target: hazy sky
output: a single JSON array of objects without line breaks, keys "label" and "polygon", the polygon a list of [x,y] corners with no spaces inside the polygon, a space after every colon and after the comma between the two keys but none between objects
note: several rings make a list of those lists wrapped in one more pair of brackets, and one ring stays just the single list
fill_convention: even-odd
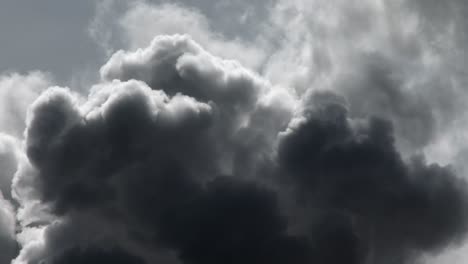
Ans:
[{"label": "hazy sky", "polygon": [[69,0],[65,1],[55,0],[34,1],[28,0],[5,0],[0,2],[0,30],[2,46],[0,53],[0,71],[14,71],[25,72],[36,70],[51,72],[59,79],[67,79],[74,73],[78,72],[88,66],[96,64],[96,58],[103,59],[103,54],[99,50],[96,44],[89,36],[87,28],[95,12],[94,1],[75,1]]},{"label": "hazy sky", "polygon": [[[113,6],[116,16],[121,14],[125,1],[101,1],[85,0],[81,1],[65,0],[45,0],[41,1],[23,0],[2,0],[0,4],[0,30],[2,45],[0,52],[0,72],[15,71],[24,73],[29,71],[38,70],[52,73],[61,82],[70,81],[73,75],[79,75],[93,67],[98,67],[105,62],[106,54],[90,35],[89,27],[96,15],[96,6],[101,3]],[[268,15],[267,11],[271,6],[272,0],[246,1],[217,1],[213,3],[196,0],[171,1],[171,3],[178,3],[196,9],[201,12],[214,22],[218,31],[232,38],[252,39],[255,35],[256,20],[264,18]],[[147,3],[161,3],[161,1],[152,0]],[[245,15],[245,21],[238,23],[242,16]],[[116,42],[115,47],[120,48]]]},{"label": "hazy sky", "polygon": [[213,1],[197,0],[158,1],[88,0],[0,0],[0,210],[0,264],[150,264],[264,264],[346,263],[351,264],[460,264],[468,262],[468,113],[468,2],[461,0],[230,0]]}]

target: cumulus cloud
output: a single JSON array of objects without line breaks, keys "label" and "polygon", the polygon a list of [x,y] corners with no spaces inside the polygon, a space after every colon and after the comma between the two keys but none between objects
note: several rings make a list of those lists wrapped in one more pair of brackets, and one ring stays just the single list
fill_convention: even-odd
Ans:
[{"label": "cumulus cloud", "polygon": [[345,95],[350,103],[349,108],[350,115],[359,117],[371,113],[392,121],[395,130],[397,147],[407,156],[424,152],[430,160],[448,164],[457,160],[457,152],[462,154],[464,147],[460,142],[465,140],[466,116],[463,111],[466,107],[466,60],[466,4],[462,1],[450,1],[444,5],[431,1],[319,1],[278,1],[272,10],[269,20],[276,35],[283,36],[277,48],[265,63],[264,74],[271,82],[287,84],[301,93],[311,90],[333,90]]},{"label": "cumulus cloud", "polygon": [[[99,71],[100,80],[86,92],[51,85],[50,77],[37,71],[27,75],[7,74],[0,78],[0,98],[5,101],[0,116],[0,247],[0,263],[26,264],[99,263],[165,263],[169,264],[252,263],[350,263],[354,264],[427,263],[462,261],[456,248],[466,241],[468,218],[468,189],[464,165],[465,113],[464,71],[466,55],[458,52],[466,45],[466,7],[462,1],[452,0],[447,5],[418,1],[277,1],[263,0],[269,7],[221,2],[208,8],[199,3],[156,4],[145,1],[124,2],[110,0],[99,2],[95,19],[91,22],[90,33],[111,56]],[[228,17],[255,24],[239,38],[227,22]],[[218,19],[213,13],[230,11],[230,16]]]},{"label": "cumulus cloud", "polygon": [[405,161],[396,148],[391,123],[378,117],[353,117],[349,115],[346,98],[335,94],[311,91],[300,98],[290,89],[274,85],[237,62],[219,58],[209,53],[187,35],[157,36],[145,49],[116,52],[100,70],[102,82],[92,87],[87,99],[67,88],[53,87],[42,93],[29,109],[24,144],[28,160],[15,176],[13,187],[20,206],[18,216],[21,229],[18,240],[23,248],[13,263],[90,263],[108,261],[119,263],[342,263],[390,263],[396,260],[409,264],[421,254],[443,249],[460,241],[464,236],[468,222],[466,185],[449,168],[427,163],[420,157]]},{"label": "cumulus cloud", "polygon": [[[364,225],[367,230],[357,236],[367,244],[373,256],[369,263],[390,263],[396,260],[404,264],[406,258],[415,252],[444,248],[447,243],[466,231],[468,208],[465,183],[454,175],[451,169],[434,164],[427,164],[420,157],[405,163],[395,149],[393,131],[390,122],[376,118],[361,120],[349,119],[346,108],[328,94],[319,94],[312,98],[311,107],[306,107],[301,115],[292,121],[290,127],[283,133],[279,148],[279,161],[296,183],[301,196],[311,196],[310,203],[326,212],[336,210],[344,213],[345,217],[351,217],[359,225]],[[425,220],[421,221],[421,215]]]},{"label": "cumulus cloud", "polygon": [[40,72],[33,72],[24,75],[16,73],[8,73],[0,76],[0,104],[1,108],[0,115],[0,131],[20,138],[25,127],[25,120],[27,108],[39,95],[43,91],[51,84],[52,80],[47,74]]},{"label": "cumulus cloud", "polygon": [[13,199],[12,184],[14,176],[20,165],[20,160],[24,158],[21,147],[21,140],[23,131],[26,126],[25,120],[28,106],[36,99],[43,90],[45,90],[51,81],[50,77],[43,73],[39,72],[32,72],[24,75],[16,73],[5,73],[0,76],[0,164],[0,246],[2,249],[0,255],[0,263],[8,263],[18,254],[18,246],[15,235],[16,229],[16,214],[15,207],[16,203]]}]

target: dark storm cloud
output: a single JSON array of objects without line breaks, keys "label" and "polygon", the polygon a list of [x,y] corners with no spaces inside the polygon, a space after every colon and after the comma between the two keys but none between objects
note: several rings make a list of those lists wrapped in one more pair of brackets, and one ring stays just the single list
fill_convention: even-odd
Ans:
[{"label": "dark storm cloud", "polygon": [[[185,263],[304,263],[308,261],[309,246],[304,238],[293,237],[286,234],[286,225],[277,207],[276,200],[273,193],[252,183],[239,181],[228,178],[220,177],[208,183],[201,189],[187,190],[183,182],[169,182],[170,186],[157,184],[165,190],[151,192],[143,191],[140,195],[134,194],[133,197],[138,199],[134,207],[136,216],[140,216],[142,220],[146,222],[147,231],[152,230],[156,232],[156,237],[165,245],[175,249],[179,252],[180,259]],[[156,202],[151,205],[142,202],[147,200],[171,202]],[[167,172],[167,177],[177,177],[177,174]]]},{"label": "dark storm cloud", "polygon": [[[467,220],[466,184],[454,175],[449,168],[427,164],[420,158],[405,162],[395,147],[391,122],[375,117],[357,119],[348,116],[346,99],[330,93],[310,94],[298,101],[286,90],[274,86],[235,62],[220,59],[209,54],[188,37],[175,35],[157,37],[148,48],[132,52],[117,52],[101,70],[103,83],[94,86],[86,99],[64,88],[50,88],[37,99],[30,109],[26,132],[26,152],[36,174],[18,176],[18,193],[27,186],[33,190],[31,196],[23,201],[23,208],[38,198],[56,221],[44,228],[40,244],[25,243],[17,263],[38,263],[42,260],[52,263],[123,261],[141,263],[332,263],[409,263],[413,255],[445,248],[463,237]],[[42,223],[31,221],[29,227]]]},{"label": "dark storm cloud", "polygon": [[132,264],[144,264],[143,260],[135,256],[126,253],[126,252],[119,249],[97,249],[93,248],[87,249],[74,248],[69,250],[68,250],[61,255],[53,259],[50,263],[53,264],[81,264],[85,263],[92,264]]},{"label": "dark storm cloud", "polygon": [[442,3],[438,1],[376,1],[372,0],[354,1],[279,1],[271,14],[273,23],[282,34],[279,50],[270,57],[264,73],[270,81],[288,84],[301,93],[311,90],[327,89],[344,94],[349,102],[349,110],[351,118],[373,115],[392,121],[398,150],[406,157],[419,153],[426,153],[428,160],[448,164],[456,161],[456,153],[465,147],[458,141],[464,141],[467,121],[464,111],[466,107],[466,78],[467,8],[466,1],[451,0]]},{"label": "dark storm cloud", "polygon": [[[69,220],[61,223],[62,228],[50,228],[45,237],[46,245],[35,260],[47,259],[69,248],[65,242],[57,243],[65,230],[83,230],[79,233],[88,234],[89,227],[82,221],[76,226],[78,215],[94,215],[88,222],[97,225],[112,224],[127,234],[123,238],[106,232],[104,241],[114,241],[132,252],[142,254],[147,261],[154,261],[151,252],[140,252],[128,244],[136,244],[142,248],[174,251],[180,260],[189,263],[243,262],[248,263],[269,262],[278,263],[291,262],[302,263],[308,256],[308,244],[305,238],[288,235],[285,218],[278,207],[274,192],[259,182],[246,179],[257,171],[252,167],[243,175],[238,174],[243,165],[256,165],[257,156],[268,156],[264,149],[271,149],[272,136],[266,137],[263,144],[244,145],[242,149],[251,156],[247,162],[236,161],[239,142],[250,137],[273,134],[263,130],[269,128],[277,131],[285,126],[291,110],[285,102],[273,107],[272,103],[289,96],[278,91],[267,91],[267,83],[236,63],[215,58],[204,51],[187,37],[176,36],[159,38],[142,54],[151,55],[154,48],[159,54],[143,59],[142,66],[129,72],[154,74],[164,77],[160,70],[171,70],[174,77],[163,82],[148,81],[155,89],[140,81],[112,81],[94,86],[86,103],[65,88],[50,88],[33,104],[26,132],[26,150],[31,163],[39,171],[34,183],[40,199],[48,205],[54,214]],[[267,124],[273,117],[278,123]],[[92,240],[100,234],[90,234]],[[171,53],[174,58],[164,61]],[[114,56],[110,64],[117,62]],[[73,231],[69,237],[77,237]]]},{"label": "dark storm cloud", "polygon": [[[464,0],[400,0],[292,0],[220,1],[213,3],[195,0],[105,0],[96,2],[96,17],[90,22],[91,0],[69,5],[53,0],[34,3],[7,0],[0,3],[0,26],[2,42],[0,69],[51,70],[60,82],[71,78],[72,89],[51,86],[52,77],[40,72],[2,74],[0,80],[0,264],[53,264],[96,263],[139,264],[284,263],[365,264],[460,263],[465,256],[440,262],[425,258],[467,242],[468,202],[466,176],[455,171],[468,172],[466,164],[466,70],[468,34],[468,6]],[[99,56],[87,57],[90,46],[82,26],[89,23],[88,34],[111,56],[98,73],[94,69]],[[98,84],[76,92],[78,82],[89,83],[99,77]],[[454,168],[433,163],[455,161]],[[79,73],[84,66],[93,69]]]},{"label": "dark storm cloud", "polygon": [[59,211],[68,210],[68,207],[97,206],[115,195],[110,187],[109,178],[143,162],[159,162],[163,163],[173,161],[178,165],[193,171],[215,169],[216,163],[209,164],[206,159],[212,156],[209,145],[202,145],[207,139],[203,133],[205,127],[209,125],[211,107],[205,104],[197,102],[191,98],[178,95],[169,100],[163,93],[154,92],[141,82],[132,81],[127,83],[114,82],[108,85],[112,88],[106,91],[106,87],[98,87],[104,91],[102,95],[98,93],[95,97],[104,96],[109,97],[101,109],[91,109],[86,117],[82,116],[73,101],[73,97],[64,90],[50,90],[39,99],[32,107],[34,115],[27,131],[27,153],[32,164],[40,169],[40,177],[43,181],[40,187],[43,199],[57,202],[55,207]]},{"label": "dark storm cloud", "polygon": [[340,211],[352,217],[358,225],[364,225],[367,230],[360,234],[360,243],[367,243],[374,256],[372,262],[387,263],[391,255],[401,263],[406,255],[426,250],[436,250],[444,247],[465,232],[467,227],[468,203],[465,182],[455,176],[450,168],[425,163],[420,157],[405,163],[396,150],[394,144],[393,130],[390,122],[377,118],[360,120],[350,119],[341,99],[329,94],[320,94],[312,97],[310,105],[306,106],[302,115],[292,122],[287,131],[283,133],[279,148],[280,163],[296,184],[302,198],[325,211]]}]

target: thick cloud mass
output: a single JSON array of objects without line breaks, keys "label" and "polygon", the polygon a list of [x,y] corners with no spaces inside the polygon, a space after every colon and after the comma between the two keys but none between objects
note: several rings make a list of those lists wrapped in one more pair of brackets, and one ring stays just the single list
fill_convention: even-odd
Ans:
[{"label": "thick cloud mass", "polygon": [[[396,258],[400,254],[407,254],[406,250],[415,251],[437,249],[442,247],[465,231],[467,223],[467,197],[464,182],[454,176],[450,169],[433,164],[428,165],[418,157],[406,164],[395,150],[392,127],[389,122],[376,118],[364,120],[353,120],[348,118],[346,109],[329,95],[322,94],[313,98],[310,108],[306,108],[301,116],[283,133],[279,149],[280,162],[298,185],[298,189],[309,202],[325,210],[338,210],[346,213],[371,232],[369,240],[369,246],[378,253],[375,260],[379,263],[387,263],[389,254]],[[381,253],[385,258],[379,259]]]},{"label": "thick cloud mass", "polygon": [[463,239],[468,219],[466,185],[449,168],[426,163],[421,156],[408,161],[402,158],[395,147],[392,123],[377,117],[357,118],[348,114],[346,99],[334,94],[310,92],[298,99],[292,91],[271,84],[238,63],[213,56],[186,35],[157,36],[148,47],[134,52],[117,51],[101,69],[102,82],[92,87],[86,99],[66,88],[54,87],[42,93],[29,109],[24,146],[29,161],[20,165],[13,184],[15,197],[20,201],[19,215],[21,252],[13,263],[183,263],[194,264],[227,263],[331,263],[410,263],[423,253],[444,249]]},{"label": "thick cloud mass", "polygon": [[68,250],[61,255],[53,259],[51,263],[56,264],[80,264],[84,263],[95,264],[111,263],[116,264],[143,264],[144,262],[139,258],[125,253],[118,249],[105,250],[101,249],[84,249],[74,248],[69,250]]},{"label": "thick cloud mass", "polygon": [[239,264],[301,264],[312,263],[335,264],[453,263],[449,254],[433,260],[441,252],[455,253],[458,246],[467,241],[468,215],[468,190],[465,165],[468,118],[466,114],[467,6],[462,0],[450,0],[443,4],[436,1],[338,0],[296,0],[220,1],[216,3],[182,0],[169,4],[164,2],[106,0],[99,2],[88,32],[108,53],[109,59],[99,70],[100,80],[87,91],[54,86],[50,77],[40,72],[2,74],[0,82],[0,264],[46,264],[110,263],[123,264]]}]

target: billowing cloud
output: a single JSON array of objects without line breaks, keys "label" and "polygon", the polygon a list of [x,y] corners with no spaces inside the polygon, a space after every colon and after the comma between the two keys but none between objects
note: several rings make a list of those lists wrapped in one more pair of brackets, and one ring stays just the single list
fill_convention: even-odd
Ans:
[{"label": "billowing cloud", "polygon": [[108,52],[109,58],[99,70],[100,79],[89,90],[54,86],[49,76],[38,71],[23,75],[13,73],[0,76],[0,168],[0,263],[25,264],[99,263],[146,264],[270,263],[274,264],[337,263],[366,264],[463,262],[466,254],[456,248],[466,242],[468,219],[468,191],[465,162],[468,119],[464,111],[466,104],[466,6],[462,1],[454,0],[442,5],[433,1],[351,1],[337,0],[230,2],[223,1],[207,6],[203,3],[104,0],[99,2],[88,32]]},{"label": "billowing cloud", "polygon": [[310,106],[304,109],[302,115],[292,120],[290,127],[282,134],[279,149],[280,162],[296,184],[300,195],[313,206],[325,211],[337,211],[354,220],[356,225],[363,225],[364,231],[357,236],[367,245],[372,256],[370,263],[390,263],[395,260],[405,263],[405,258],[416,252],[443,248],[466,231],[468,211],[466,184],[454,175],[451,169],[434,164],[428,165],[420,157],[405,163],[395,149],[393,131],[390,122],[376,118],[360,120],[348,118],[346,108],[340,103],[340,99],[328,94],[320,94],[312,97]]},{"label": "billowing cloud", "polygon": [[48,87],[52,82],[51,77],[41,72],[33,72],[23,75],[16,73],[4,74],[0,76],[0,105],[1,109],[0,114],[0,131],[20,138],[25,127],[26,111],[30,104],[38,97],[40,93]]},{"label": "billowing cloud", "polygon": [[148,47],[132,52],[118,51],[101,69],[102,82],[92,87],[87,98],[65,88],[53,87],[42,93],[29,109],[24,143],[28,161],[16,175],[13,187],[20,205],[19,220],[22,230],[18,237],[22,250],[13,263],[54,263],[118,261],[125,263],[290,263],[389,263],[396,260],[408,264],[423,253],[443,249],[463,240],[468,221],[466,185],[449,168],[427,163],[419,157],[407,161],[396,150],[391,122],[375,117],[349,117],[346,99],[336,94],[311,92],[298,99],[294,91],[273,84],[234,61],[221,59],[209,53],[187,35],[157,36]]},{"label": "billowing cloud", "polygon": [[15,207],[16,203],[13,199],[12,186],[12,182],[15,174],[20,166],[20,160],[25,158],[21,148],[21,140],[26,123],[25,120],[28,106],[38,97],[41,92],[45,90],[51,81],[50,77],[43,73],[39,72],[32,72],[25,75],[14,73],[7,73],[0,76],[0,166],[1,170],[0,175],[0,248],[2,249],[0,253],[0,263],[9,263],[18,253],[19,246],[16,240],[16,214]]},{"label": "billowing cloud", "polygon": [[276,34],[283,36],[277,48],[265,63],[264,74],[272,83],[282,83],[294,88],[301,93],[311,90],[331,90],[343,94],[349,102],[349,114],[354,117],[373,114],[392,121],[398,148],[407,156],[417,153],[426,153],[429,160],[448,164],[457,160],[458,152],[462,157],[464,146],[460,142],[466,139],[466,98],[466,25],[467,6],[463,1],[450,1],[446,4],[440,4],[433,1],[318,1],[278,1],[270,14],[270,23]]}]

